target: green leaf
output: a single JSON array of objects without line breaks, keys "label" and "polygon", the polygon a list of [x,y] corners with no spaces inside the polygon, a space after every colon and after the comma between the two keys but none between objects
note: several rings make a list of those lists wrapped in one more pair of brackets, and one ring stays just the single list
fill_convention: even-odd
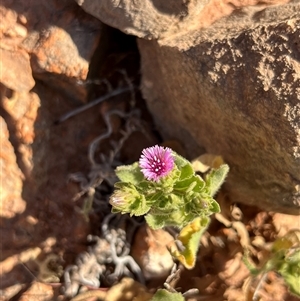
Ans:
[{"label": "green leaf", "polygon": [[175,190],[179,193],[183,194],[187,194],[190,192],[201,192],[205,186],[205,183],[203,179],[199,176],[197,175],[195,175],[191,177],[190,178],[179,181],[174,185],[174,190]]},{"label": "green leaf", "polygon": [[300,276],[300,250],[298,249],[290,255],[288,255],[283,264],[278,268],[278,272],[281,274],[288,286],[291,293],[299,297],[300,297],[300,280],[299,282]]},{"label": "green leaf", "polygon": [[176,177],[176,171],[171,174],[161,179],[157,184],[157,189],[162,190],[164,194],[168,194],[172,192],[173,190],[174,183],[175,183],[177,178]]},{"label": "green leaf", "polygon": [[299,280],[300,275],[299,274],[296,276],[297,275],[287,274],[285,276],[284,274],[284,279],[288,286],[290,293],[295,295],[299,297],[300,297],[300,284]]},{"label": "green leaf", "polygon": [[196,188],[195,186],[194,191],[199,192],[201,192],[204,188],[206,184],[204,180],[198,175],[195,175],[195,179],[197,183]]},{"label": "green leaf", "polygon": [[174,158],[174,162],[175,164],[178,168],[180,171],[185,165],[189,164],[189,165],[191,164],[188,160],[174,152],[173,151]]},{"label": "green leaf", "polygon": [[174,190],[175,189],[179,191],[185,192],[192,184],[195,185],[195,184],[192,183],[197,182],[195,181],[195,177],[191,177],[183,180],[178,181],[174,186]]},{"label": "green leaf", "polygon": [[[299,249],[300,246],[298,246],[298,250],[297,248],[292,254],[287,257],[286,261],[291,265],[292,265],[296,264],[300,270],[300,249]],[[298,272],[300,275],[300,271],[299,269]]]},{"label": "green leaf", "polygon": [[133,187],[136,187],[132,184],[127,182],[117,182],[114,184],[114,188],[117,189],[124,189],[128,188],[129,189]]},{"label": "green leaf", "polygon": [[166,211],[170,212],[174,211],[175,208],[174,207],[175,204],[172,202],[170,202],[170,198],[164,196],[164,197],[161,198],[157,204],[158,205],[154,208],[157,209],[158,209],[162,211],[166,210]]},{"label": "green leaf", "polygon": [[209,194],[212,196],[217,192],[223,183],[229,171],[229,166],[225,164],[223,165],[221,165],[220,168],[216,169],[213,169],[207,176],[205,180]]},{"label": "green leaf", "polygon": [[172,246],[170,250],[171,254],[178,260],[188,269],[192,269],[195,265],[197,252],[200,244],[200,240],[208,225],[211,220],[207,217],[197,217],[190,223],[181,230],[179,234],[177,239],[182,245],[182,250],[179,250],[176,246]]},{"label": "green leaf", "polygon": [[119,179],[123,182],[131,183],[135,185],[137,185],[137,184],[145,179],[143,174],[140,169],[138,162],[133,163],[135,164],[129,165],[118,166],[115,171]]},{"label": "green leaf", "polygon": [[215,213],[219,213],[221,210],[220,205],[213,199],[210,205],[212,206],[210,208],[211,212]]},{"label": "green leaf", "polygon": [[158,209],[154,209],[152,208],[150,212],[145,216],[145,219],[150,228],[155,229],[153,230],[164,228],[162,227],[171,226],[181,227],[184,222],[184,216],[179,209],[172,212],[165,212],[161,213]]},{"label": "green leaf", "polygon": [[178,179],[182,180],[187,179],[193,176],[195,173],[191,164],[189,162],[181,168],[180,178]]},{"label": "green leaf", "polygon": [[145,217],[145,219],[150,228],[152,228],[154,230],[163,228],[165,226],[166,216],[164,215],[154,215],[150,213],[148,213]]},{"label": "green leaf", "polygon": [[163,195],[163,192],[162,191],[158,191],[153,193],[152,193],[148,195],[146,195],[146,200],[148,205],[149,203],[151,206],[155,206],[155,204],[159,203],[160,200]]},{"label": "green leaf", "polygon": [[168,291],[164,289],[158,289],[154,296],[149,300],[152,301],[183,301],[185,300],[181,293],[177,293],[179,292],[173,293]]},{"label": "green leaf", "polygon": [[159,209],[161,208],[157,207],[151,207],[151,214],[154,216],[158,215],[159,216],[165,216],[165,220],[166,219],[175,211],[177,210],[173,208],[166,209],[166,208]]},{"label": "green leaf", "polygon": [[182,195],[177,195],[179,194],[171,193],[173,194],[169,194],[168,196],[170,204],[170,205],[173,209],[174,210],[178,210],[178,208],[182,208],[185,202],[184,197],[183,199]]},{"label": "green leaf", "polygon": [[299,297],[300,297],[300,281],[299,283],[300,275],[300,267],[298,262],[298,265],[291,266],[285,267],[281,267],[278,271],[281,275],[285,281],[288,286],[290,292],[295,295]]},{"label": "green leaf", "polygon": [[131,216],[139,216],[144,215],[149,212],[149,210],[152,208],[146,204],[146,202],[145,198],[141,198],[137,200],[136,201],[136,202],[132,204],[129,208],[130,217]]},{"label": "green leaf", "polygon": [[136,188],[133,184],[124,182],[119,182],[115,184],[115,188],[116,188],[114,192],[111,196],[109,201],[113,208],[112,212],[121,212],[122,214],[126,213],[130,213],[130,215],[134,215],[138,216],[146,214],[150,210],[150,206],[147,205],[146,200],[144,195],[138,192]]}]

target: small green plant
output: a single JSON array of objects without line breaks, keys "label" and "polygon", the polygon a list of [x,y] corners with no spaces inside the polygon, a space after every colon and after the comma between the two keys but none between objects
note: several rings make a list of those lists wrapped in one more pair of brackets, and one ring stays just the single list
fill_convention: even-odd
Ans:
[{"label": "small green plant", "polygon": [[257,300],[260,288],[267,274],[271,271],[275,271],[279,273],[283,278],[288,286],[290,293],[300,297],[300,230],[291,230],[283,237],[275,240],[269,253],[266,257],[261,267],[259,268],[254,265],[251,261],[248,252],[245,252],[244,258],[244,262],[250,271],[254,277],[261,275],[261,279],[253,295],[252,300]]},{"label": "small green plant", "polygon": [[[128,213],[132,216],[138,216],[145,215],[146,222],[153,229],[158,229],[169,226],[175,226],[181,230],[177,238],[177,246],[174,245],[170,247],[171,254],[187,268],[190,269],[194,267],[201,237],[209,224],[210,220],[209,216],[214,213],[220,212],[220,207],[213,197],[224,181],[229,169],[228,165],[224,164],[217,169],[213,169],[203,178],[196,174],[191,163],[187,160],[168,148],[161,147],[157,145],[143,150],[140,160],[132,165],[120,166],[116,169],[116,173],[120,181],[115,184],[115,190],[110,199],[110,203],[113,207],[112,212]],[[159,295],[167,294],[167,292],[158,292]]]}]

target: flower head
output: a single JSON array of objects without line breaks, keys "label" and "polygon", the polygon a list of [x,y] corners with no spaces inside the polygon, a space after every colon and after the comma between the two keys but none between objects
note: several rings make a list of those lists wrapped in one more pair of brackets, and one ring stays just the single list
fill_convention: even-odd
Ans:
[{"label": "flower head", "polygon": [[118,187],[111,196],[109,202],[115,209],[120,211],[123,212],[130,212],[130,207],[136,203],[139,203],[139,199],[143,196],[138,193],[135,187],[135,186],[130,183],[119,183]]},{"label": "flower head", "polygon": [[172,154],[172,150],[170,148],[166,148],[156,145],[155,146],[144,149],[142,153],[141,157],[139,161],[139,165],[144,176],[149,180],[157,181],[161,178],[169,174],[172,170],[174,166],[174,159]]},{"label": "flower head", "polygon": [[112,212],[116,213],[121,212],[122,214],[127,213],[131,215],[139,216],[146,214],[150,210],[150,206],[147,205],[145,196],[137,191],[136,187],[131,183],[120,182],[116,184],[116,189],[110,198],[109,202],[112,206]]}]

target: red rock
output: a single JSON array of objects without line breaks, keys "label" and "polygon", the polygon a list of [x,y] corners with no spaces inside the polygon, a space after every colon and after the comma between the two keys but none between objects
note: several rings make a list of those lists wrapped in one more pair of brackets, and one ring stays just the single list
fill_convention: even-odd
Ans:
[{"label": "red rock", "polygon": [[[0,36],[1,40],[0,49],[0,82],[12,90],[20,92],[25,91],[29,91],[34,86],[35,82],[33,78],[30,63],[30,58],[27,52],[19,47],[22,42],[27,35],[27,29],[19,22],[18,15],[15,11],[0,5],[0,17],[1,21],[0,30]],[[24,23],[25,22],[24,18],[22,18]]]},{"label": "red rock", "polygon": [[273,223],[275,227],[278,237],[282,237],[285,236],[288,231],[293,230],[299,230],[300,228],[300,218],[299,216],[295,216],[279,213],[275,213],[273,216]]},{"label": "red rock", "polygon": [[52,286],[39,282],[34,282],[27,291],[23,293],[21,297],[20,296],[19,301],[28,301],[32,300],[47,301],[53,300],[54,294]]},{"label": "red rock", "polygon": [[140,227],[135,236],[134,241],[132,248],[132,256],[140,266],[146,279],[150,279],[163,277],[167,276],[174,263],[171,255],[167,248],[168,244],[174,241],[173,237],[167,232],[161,229],[157,230],[152,230],[146,225],[142,226],[144,227]]},{"label": "red rock", "polygon": [[0,80],[4,85],[13,90],[19,92],[28,91],[32,89],[35,83],[34,78],[33,80],[32,73],[30,63],[29,55],[25,50],[19,49],[15,51],[11,50],[8,50],[0,48],[0,58],[1,56],[0,65]]},{"label": "red rock", "polygon": [[[89,64],[100,39],[102,28],[101,22],[84,13],[72,0],[61,1],[57,0],[28,1],[22,0],[17,1],[3,0],[0,9],[0,15],[5,19],[0,29],[0,37],[4,37],[1,44],[2,52],[1,56],[3,72],[0,81],[5,85],[15,91],[28,91],[33,87],[34,83],[31,73],[34,77],[42,80],[61,90],[65,93],[77,99],[84,100],[87,92],[86,86],[77,83],[86,80],[89,69]],[[13,51],[6,54],[5,50]]]},{"label": "red rock", "polygon": [[17,141],[17,151],[24,166],[22,171],[28,177],[33,167],[32,160],[32,150],[31,145],[34,141],[35,135],[35,130],[34,125],[36,121],[37,116],[40,105],[40,100],[36,93],[32,92],[13,92],[12,95],[9,95],[9,90],[2,87],[1,91],[2,93],[2,106],[9,115],[10,117],[10,124],[13,129],[14,133],[14,137]]},{"label": "red rock", "polygon": [[3,290],[2,288],[1,291],[0,301],[3,301],[12,300],[12,298],[20,292],[25,286],[26,285],[18,283],[11,286],[7,287],[6,286]]},{"label": "red rock", "polygon": [[0,217],[11,218],[18,214],[22,213],[25,210],[26,204],[22,198],[23,175],[17,164],[14,149],[9,140],[9,133],[4,119],[0,116],[0,150],[1,148],[0,157],[0,171],[1,169],[0,178],[1,187],[0,200]]},{"label": "red rock", "polygon": [[44,81],[74,98],[84,100],[87,92],[86,86],[78,84],[78,81],[82,81],[86,80],[89,69],[89,64],[100,39],[102,28],[102,23],[86,14],[72,1],[44,0],[42,1],[22,1],[22,5],[27,17],[30,21],[28,25],[29,36],[24,40],[22,46],[30,53],[33,72],[34,76]]},{"label": "red rock", "polygon": [[15,11],[3,6],[3,0],[0,6],[0,16],[1,22],[0,29],[1,47],[8,49],[16,49],[23,40],[27,35],[27,30],[24,25],[28,22],[25,16],[21,14],[19,16]]},{"label": "red rock", "polygon": [[[240,23],[256,23],[256,13],[260,19],[259,13],[271,6],[288,3],[291,0],[269,0],[262,2],[259,0],[219,0],[199,1],[195,0],[187,1],[181,1],[173,0],[169,1],[161,0],[137,0],[133,2],[130,0],[123,0],[121,6],[119,1],[109,0],[75,0],[83,9],[103,22],[128,34],[134,35],[149,40],[154,39],[165,45],[183,48],[198,42],[197,39],[201,34],[201,29],[209,26],[228,16],[232,15],[234,20],[232,24],[236,29]],[[276,7],[272,13],[276,19]],[[190,34],[195,31],[195,37]],[[279,14],[283,12],[281,8]]]},{"label": "red rock", "polygon": [[29,93],[20,93],[14,92],[11,98],[3,96],[2,101],[2,106],[11,117],[15,123],[16,131],[16,135],[20,142],[25,144],[29,144],[33,143],[34,137],[34,123],[37,117],[38,109],[40,105],[40,100],[36,93],[33,92]]}]

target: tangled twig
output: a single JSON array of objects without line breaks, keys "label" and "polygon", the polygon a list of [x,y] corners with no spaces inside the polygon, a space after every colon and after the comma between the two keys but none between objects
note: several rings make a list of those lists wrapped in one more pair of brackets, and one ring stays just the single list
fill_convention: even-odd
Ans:
[{"label": "tangled twig", "polygon": [[[140,282],[144,284],[144,278],[141,269],[130,255],[131,245],[135,229],[141,224],[125,215],[110,214],[102,221],[102,237],[88,235],[88,242],[96,242],[93,246],[88,247],[87,252],[82,253],[77,257],[76,264],[67,267],[64,273],[65,291],[65,295],[69,297],[75,296],[78,292],[80,286],[84,285],[93,288],[97,288],[101,285],[100,280],[102,277],[110,286],[124,276],[131,276],[135,275]],[[110,267],[114,267],[112,272]]]},{"label": "tangled twig", "polygon": [[56,121],[57,124],[61,123],[72,117],[81,113],[99,104],[108,99],[113,97],[124,93],[130,91],[130,88],[128,87],[124,87],[126,88],[122,88],[116,89],[88,103],[78,108],[73,110],[62,116]]},{"label": "tangled twig", "polygon": [[[135,276],[141,283],[144,283],[144,279],[141,269],[130,255],[132,240],[136,229],[141,223],[125,215],[107,214],[101,224],[102,236],[88,235],[87,240],[94,245],[88,247],[86,252],[80,254],[77,258],[75,264],[67,267],[64,272],[65,288],[65,296],[72,297],[77,294],[82,286],[86,286],[92,289],[98,288],[103,280],[108,285],[112,285],[121,278],[126,275],[131,277]],[[101,192],[103,180],[112,188],[117,179],[114,170],[121,163],[117,161],[117,157],[125,142],[133,132],[140,131],[144,133],[144,129],[141,123],[139,110],[135,109],[134,88],[126,73],[120,71],[126,81],[128,88],[124,88],[111,91],[106,95],[81,108],[67,114],[60,119],[61,122],[113,96],[129,91],[131,92],[131,108],[130,112],[125,112],[118,110],[110,110],[104,114],[104,120],[106,127],[106,131],[93,140],[89,147],[88,158],[91,166],[89,174],[86,176],[81,173],[70,174],[69,179],[74,181],[79,182],[81,191],[75,196],[75,201],[86,194],[84,209],[84,214],[88,219],[88,212],[85,211],[91,209],[96,200],[105,207],[105,211],[109,212],[109,205],[107,201],[102,200],[106,197]],[[122,136],[114,145],[107,156],[101,153],[99,156],[100,160],[96,158],[96,154],[102,142],[113,134],[113,126],[111,120],[112,115],[118,116],[124,120],[125,124],[119,132]],[[100,197],[96,195],[100,190]]]},{"label": "tangled twig", "polygon": [[[180,277],[180,275],[181,271],[179,267],[178,269],[176,264],[175,263],[171,270],[170,275],[169,275],[164,283],[164,287],[170,292],[175,293],[178,291],[174,288]],[[199,293],[199,290],[195,288],[191,289],[190,289],[182,294],[185,298],[191,297]]]}]

